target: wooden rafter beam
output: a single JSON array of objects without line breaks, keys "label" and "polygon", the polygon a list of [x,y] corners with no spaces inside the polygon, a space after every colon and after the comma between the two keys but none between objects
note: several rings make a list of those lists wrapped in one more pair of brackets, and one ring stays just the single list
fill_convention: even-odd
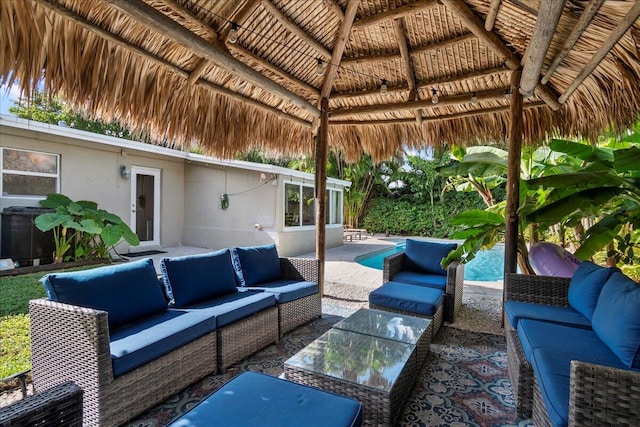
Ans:
[{"label": "wooden rafter beam", "polygon": [[341,59],[344,53],[349,34],[351,30],[359,4],[359,0],[349,0],[344,14],[344,18],[337,33],[330,61],[326,72],[321,90],[321,98],[328,98],[330,94],[337,76],[338,68],[341,64]]},{"label": "wooden rafter beam", "polygon": [[549,80],[559,65],[573,48],[578,39],[580,38],[605,0],[592,0],[585,8],[570,34],[564,42],[560,51],[555,57],[547,69],[541,81],[542,84],[546,84]]},{"label": "wooden rafter beam", "polygon": [[[512,70],[520,69],[520,61],[517,57],[499,37],[494,32],[486,31],[481,20],[463,1],[455,0],[439,0],[450,9],[455,16],[462,21],[465,25],[497,55],[503,57],[507,66]],[[552,90],[546,86],[539,84],[536,87],[536,92],[543,95],[542,99],[554,110],[560,109],[560,104]]]},{"label": "wooden rafter beam", "polygon": [[333,0],[323,0],[323,3],[337,16],[340,21],[344,21],[345,17],[345,13],[337,3]]},{"label": "wooden rafter beam", "polygon": [[[510,106],[503,106],[484,109],[444,115],[439,115],[436,117],[423,117],[423,123],[437,122],[445,120],[450,120],[475,116],[479,115],[501,113],[509,111]],[[405,124],[411,124],[416,120],[407,118],[405,119],[369,120],[330,120],[328,125],[335,126],[351,126],[374,125]],[[547,105],[544,102],[536,101],[537,102],[525,103],[523,107],[524,109],[545,107]]]},{"label": "wooden rafter beam", "polygon": [[560,96],[559,101],[562,105],[573,93],[595,69],[605,57],[613,47],[640,16],[640,1],[636,1],[618,26],[612,32],[585,67],[562,95]]},{"label": "wooden rafter beam", "polygon": [[[457,76],[417,82],[417,88],[421,90],[428,90],[435,87],[458,83],[466,80],[485,77],[501,73],[510,72],[510,70],[505,68],[492,68],[484,70],[475,71]],[[353,99],[373,95],[379,93],[379,88],[358,92],[345,92],[332,94],[331,100],[344,100]],[[405,92],[409,89],[405,86],[399,87],[388,87],[388,93],[390,94],[398,92]]]},{"label": "wooden rafter beam", "polygon": [[209,40],[218,40],[219,38],[217,32],[212,28],[208,25],[203,22],[189,10],[175,0],[162,0],[162,4],[163,3],[175,13],[179,15],[188,22],[192,25],[199,27],[201,31],[205,32],[207,35]]},{"label": "wooden rafter beam", "polygon": [[[368,114],[377,114],[404,111],[412,111],[424,108],[435,108],[455,105],[470,104],[471,100],[472,94],[466,93],[452,96],[442,97],[437,104],[433,104],[431,99],[395,103],[371,105],[367,106],[348,108],[335,109],[331,111],[331,117],[334,118],[348,116]],[[477,102],[490,101],[504,98],[506,88],[499,89],[484,91],[475,93],[477,98]]]},{"label": "wooden rafter beam", "polygon": [[123,2],[112,0],[106,0],[112,7],[141,24],[157,32],[179,44],[188,48],[196,54],[213,62],[220,68],[237,77],[241,78],[258,87],[281,98],[281,99],[298,107],[314,117],[319,117],[320,113],[318,108],[294,93],[282,87],[233,57],[220,42],[208,42],[192,33],[188,30],[148,5],[139,0],[130,0]]},{"label": "wooden rafter beam", "polygon": [[209,63],[206,59],[202,58],[198,61],[198,62],[193,70],[192,70],[187,79],[188,83],[192,85],[197,83],[200,78],[204,72],[206,68]]},{"label": "wooden rafter beam", "polygon": [[[405,77],[410,91],[410,100],[418,101],[419,99],[418,91],[416,89],[416,81],[414,65],[409,52],[409,44],[402,18],[393,20],[393,25],[401,55]],[[422,113],[421,108],[415,111],[417,123],[422,124]]]},{"label": "wooden rafter beam", "polygon": [[[477,38],[473,33],[469,33],[447,40],[422,46],[414,47],[410,52],[411,56],[426,54],[441,49],[451,47],[459,43],[461,43]],[[342,62],[343,66],[362,65],[388,60],[395,60],[401,58],[401,53],[384,53],[386,54],[375,55],[364,57],[344,58]]]},{"label": "wooden rafter beam", "polygon": [[497,15],[499,9],[501,4],[501,0],[492,0],[485,21],[484,29],[488,31],[492,31],[494,26]]},{"label": "wooden rafter beam", "polygon": [[271,63],[238,44],[228,44],[229,50],[233,50],[257,63],[259,65],[277,76],[281,79],[306,91],[316,97],[320,97],[320,91],[316,88],[303,81],[298,79]]},{"label": "wooden rafter beam", "polygon": [[565,5],[567,0],[541,1],[535,27],[530,41],[522,61],[523,66],[520,84],[519,91],[523,96],[528,97],[532,95],[539,81],[543,64],[550,46]]},{"label": "wooden rafter beam", "polygon": [[[191,74],[172,63],[149,52],[112,33],[111,33],[72,11],[61,6],[52,0],[42,0],[41,4],[56,13],[68,19],[86,30],[91,32],[104,39],[143,58],[183,79],[188,80]],[[275,115],[281,118],[289,120],[308,127],[312,124],[306,121],[248,97],[235,93],[230,90],[207,81],[200,79],[197,84],[211,91],[238,101]]]},{"label": "wooden rafter beam", "polygon": [[439,0],[419,0],[408,4],[373,15],[359,19],[354,22],[354,28],[361,28],[367,26],[374,25],[386,21],[397,19],[423,11],[440,6]]},{"label": "wooden rafter beam", "polygon": [[262,0],[262,5],[270,14],[290,31],[290,32],[310,46],[322,57],[326,60],[331,58],[331,52],[324,46],[316,40],[305,31],[283,14],[281,10],[276,7],[270,0]]}]

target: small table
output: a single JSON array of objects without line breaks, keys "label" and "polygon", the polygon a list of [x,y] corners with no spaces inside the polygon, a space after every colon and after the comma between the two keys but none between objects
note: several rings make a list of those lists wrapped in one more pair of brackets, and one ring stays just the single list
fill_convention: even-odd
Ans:
[{"label": "small table", "polygon": [[362,308],[350,316],[340,321],[333,326],[335,328],[388,339],[409,344],[416,346],[417,356],[417,365],[416,369],[419,370],[424,362],[428,353],[430,345],[432,333],[432,321],[429,319],[395,313],[379,310]]},{"label": "small table", "polygon": [[416,376],[417,357],[414,345],[337,328],[332,328],[285,362],[284,373],[286,379],[354,398],[363,404],[364,426],[390,426],[397,420],[402,408],[412,389]]}]

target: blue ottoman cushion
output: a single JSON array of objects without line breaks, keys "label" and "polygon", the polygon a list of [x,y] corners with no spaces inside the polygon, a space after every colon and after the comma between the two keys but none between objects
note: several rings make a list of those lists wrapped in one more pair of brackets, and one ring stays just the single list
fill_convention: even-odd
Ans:
[{"label": "blue ottoman cushion", "polygon": [[362,425],[362,405],[353,399],[256,372],[244,372],[230,381],[170,425],[172,427],[207,427],[215,425],[233,427],[257,426],[266,427],[299,426],[312,427],[358,427]]},{"label": "blue ottoman cushion", "polygon": [[427,287],[395,282],[391,281],[386,283],[369,294],[369,302],[375,305],[422,315],[427,316],[433,316],[443,301],[444,295],[442,291]]}]

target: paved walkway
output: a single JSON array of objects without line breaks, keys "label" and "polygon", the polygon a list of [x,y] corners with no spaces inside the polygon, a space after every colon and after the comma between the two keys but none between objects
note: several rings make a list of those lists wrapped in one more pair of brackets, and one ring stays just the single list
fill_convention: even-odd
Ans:
[{"label": "paved walkway", "polygon": [[[362,240],[355,240],[334,248],[326,249],[325,282],[348,286],[353,285],[374,290],[382,284],[382,271],[357,264],[356,259],[360,256],[394,247],[399,238],[387,238],[381,235],[368,236]],[[502,282],[473,282],[465,281],[463,294],[465,298],[489,298],[502,299]],[[207,249],[184,246],[163,249],[166,253],[151,256],[158,271],[160,258],[169,257],[210,252],[212,249]],[[315,257],[315,252],[299,256],[309,258]]]}]

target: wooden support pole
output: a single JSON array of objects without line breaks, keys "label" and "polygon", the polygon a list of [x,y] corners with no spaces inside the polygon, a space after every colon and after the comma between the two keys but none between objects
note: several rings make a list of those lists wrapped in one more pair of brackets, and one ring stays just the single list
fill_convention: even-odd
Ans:
[{"label": "wooden support pole", "polygon": [[540,73],[550,45],[557,28],[558,23],[563,11],[566,0],[555,0],[541,3],[534,31],[523,59],[523,64],[522,79],[520,83],[520,91],[524,96],[529,97],[532,95],[540,79]]},{"label": "wooden support pole", "polygon": [[504,273],[517,273],[518,220],[518,211],[520,195],[519,189],[520,181],[520,171],[522,140],[524,126],[523,121],[523,97],[519,90],[518,85],[521,79],[522,69],[513,71],[511,82],[512,87],[511,94],[510,117],[508,151],[507,196],[505,218],[505,252]]},{"label": "wooden support pole", "polygon": [[326,245],[326,186],[327,168],[328,148],[328,98],[322,98],[320,112],[320,127],[316,138],[315,157],[315,187],[316,209],[316,258],[320,260],[319,284],[319,292],[322,297],[324,293],[325,259]]}]

